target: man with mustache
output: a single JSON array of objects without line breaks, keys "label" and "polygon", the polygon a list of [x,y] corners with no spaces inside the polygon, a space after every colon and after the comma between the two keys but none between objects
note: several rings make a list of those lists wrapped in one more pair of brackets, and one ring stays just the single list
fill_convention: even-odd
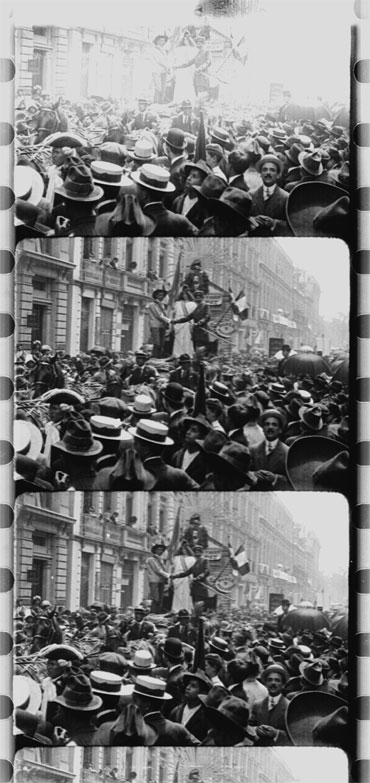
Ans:
[{"label": "man with mustache", "polygon": [[277,185],[277,183],[283,172],[283,165],[280,159],[274,155],[269,154],[262,157],[256,166],[262,178],[262,185],[258,188],[250,193],[252,200],[252,211],[251,213],[254,218],[255,228],[250,235],[254,236],[284,236],[290,233],[286,219],[286,202],[288,198],[288,193]]}]

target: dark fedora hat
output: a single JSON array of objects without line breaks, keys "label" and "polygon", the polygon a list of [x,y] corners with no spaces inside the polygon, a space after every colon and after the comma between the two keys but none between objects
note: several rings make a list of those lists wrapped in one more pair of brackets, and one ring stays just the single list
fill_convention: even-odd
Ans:
[{"label": "dark fedora hat", "polygon": [[289,738],[294,745],[299,746],[307,746],[315,744],[322,744],[320,742],[315,741],[315,734],[314,730],[320,720],[331,715],[339,709],[347,706],[346,702],[335,695],[320,691],[307,691],[298,694],[292,698],[288,705],[286,716],[286,727]]},{"label": "dark fedora hat", "polygon": [[167,133],[163,138],[166,144],[167,144],[172,148],[176,150],[183,150],[186,148],[187,144],[186,136],[185,132],[178,128],[170,128]]},{"label": "dark fedora hat", "polygon": [[82,457],[91,457],[96,456],[102,451],[103,447],[99,441],[94,440],[90,424],[83,418],[71,419],[68,423],[62,439],[58,442],[54,444],[56,448],[69,454]]},{"label": "dark fedora hat", "polygon": [[211,466],[215,472],[222,474],[237,476],[243,479],[244,483],[251,485],[255,485],[255,480],[250,472],[251,460],[250,450],[245,446],[236,442],[232,442],[224,446],[218,454],[212,453],[209,454],[209,461]]},{"label": "dark fedora hat", "polygon": [[[337,491],[341,491],[340,483],[345,480],[348,470],[348,451],[343,443],[320,435],[311,435],[296,439],[291,445],[287,454],[286,467],[288,477],[294,489],[308,491],[330,489],[329,484],[337,480],[338,487]],[[331,482],[324,474],[323,478],[313,475],[327,463],[331,476]],[[341,458],[346,453],[346,457]]]},{"label": "dark fedora hat", "polygon": [[323,684],[324,679],[323,674],[323,668],[322,663],[319,659],[315,659],[311,661],[303,660],[299,666],[299,670],[302,678],[308,683],[314,687],[317,687]]},{"label": "dark fedora hat", "polygon": [[60,704],[64,707],[74,711],[93,711],[99,709],[102,705],[102,699],[93,693],[91,684],[88,678],[82,674],[72,674],[69,678],[67,683],[61,695],[56,697],[54,701]]},{"label": "dark fedora hat", "polygon": [[315,431],[319,431],[323,428],[322,408],[318,405],[307,406],[303,405],[298,412],[299,417],[306,426],[310,429]]},{"label": "dark fedora hat", "polygon": [[203,414],[199,414],[196,416],[186,416],[183,421],[183,424],[186,430],[192,423],[197,424],[201,431],[202,438],[212,429],[211,425],[208,421]]},{"label": "dark fedora hat", "polygon": [[220,431],[217,431],[212,429],[212,430],[208,432],[204,439],[205,440],[197,440],[197,444],[198,444],[205,455],[212,453],[218,453],[229,440],[226,434]]},{"label": "dark fedora hat", "polygon": [[103,189],[99,186],[95,185],[92,174],[89,168],[82,163],[70,165],[65,179],[63,185],[55,189],[55,192],[69,200],[81,202],[95,202],[100,200],[104,194]]},{"label": "dark fedora hat", "polygon": [[218,708],[210,707],[206,707],[207,716],[211,725],[216,728],[225,730],[229,733],[233,733],[237,741],[238,736],[243,737],[248,737],[248,723],[250,714],[249,709],[245,700],[229,695],[219,704]]},{"label": "dark fedora hat", "polygon": [[235,188],[228,186],[225,189],[218,199],[212,199],[212,212],[218,215],[225,215],[230,218],[236,215],[248,222],[252,207],[252,198],[248,192],[244,191],[239,188]]},{"label": "dark fedora hat", "polygon": [[159,294],[164,294],[164,299],[168,294],[168,292],[163,288],[159,289],[155,289],[152,293],[152,297],[153,299],[157,299]]},{"label": "dark fedora hat", "polygon": [[206,199],[218,199],[222,194],[227,187],[227,183],[220,177],[212,173],[207,175],[200,186],[194,186],[194,188],[200,197]]},{"label": "dark fedora hat", "polygon": [[[325,182],[304,182],[295,186],[290,193],[286,206],[287,221],[295,236],[314,236],[343,238],[343,229],[348,233],[347,226],[349,210],[348,191]],[[322,212],[332,205],[336,205],[332,212]],[[345,197],[346,201],[342,201]]]}]

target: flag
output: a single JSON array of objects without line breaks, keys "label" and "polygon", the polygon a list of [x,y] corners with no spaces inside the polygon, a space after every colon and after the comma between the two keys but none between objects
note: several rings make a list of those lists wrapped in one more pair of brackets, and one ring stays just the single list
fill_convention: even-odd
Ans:
[{"label": "flag", "polygon": [[244,35],[234,47],[234,44],[232,49],[234,57],[244,66],[248,59],[248,52],[247,41]]},{"label": "flag", "polygon": [[250,568],[246,552],[245,553],[244,545],[240,545],[237,551],[234,554],[231,547],[229,544],[230,559],[233,567],[237,573],[241,576],[245,576],[250,572]]},{"label": "flag", "polygon": [[181,509],[180,504],[178,507],[174,525],[173,529],[170,543],[167,550],[167,554],[166,559],[171,562],[179,544],[180,534]]},{"label": "flag", "polygon": [[248,314],[249,310],[247,301],[243,288],[235,298],[230,287],[229,288],[229,292],[231,299],[231,308],[233,312],[236,317],[236,319],[245,320],[248,318]]},{"label": "flag", "polygon": [[200,111],[200,124],[196,141],[195,145],[194,160],[195,163],[201,160],[206,160],[206,137],[204,121],[204,115],[203,111]]},{"label": "flag", "polygon": [[173,783],[178,783],[179,779],[179,770],[180,760],[181,759],[177,760],[175,770],[173,779]]},{"label": "flag", "polygon": [[199,372],[197,389],[195,393],[194,405],[192,417],[196,417],[199,413],[205,415],[206,411],[205,404],[206,406],[206,390],[205,383],[204,362],[200,361],[199,364]]},{"label": "flag", "polygon": [[192,668],[192,672],[196,672],[198,668],[204,670],[205,665],[205,661],[204,656],[205,656],[204,633],[203,620],[200,616],[198,619],[198,635],[195,649],[194,660]]},{"label": "flag", "polygon": [[179,254],[174,274],[172,281],[171,286],[168,292],[169,301],[169,305],[172,306],[176,300],[179,293],[180,288],[181,268],[182,254],[182,250]]}]

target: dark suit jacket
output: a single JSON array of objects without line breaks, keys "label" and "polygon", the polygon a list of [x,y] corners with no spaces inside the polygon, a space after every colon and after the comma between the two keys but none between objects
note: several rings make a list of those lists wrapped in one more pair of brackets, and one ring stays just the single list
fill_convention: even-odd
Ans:
[{"label": "dark suit jacket", "polygon": [[152,379],[156,377],[156,373],[154,367],[149,365],[144,365],[140,367],[138,365],[134,365],[131,369],[127,376],[127,378],[129,385],[136,385],[142,383],[149,383]]},{"label": "dark suit jacket", "polygon": [[[265,440],[259,444],[250,446],[250,453],[252,458],[251,469],[253,471],[265,470],[275,474],[279,477],[277,482],[274,486],[270,486],[270,489],[290,489],[290,484],[287,478],[286,469],[286,456],[288,452],[288,447],[283,442],[279,441],[274,451],[270,454],[266,456],[265,447]],[[262,486],[257,488],[262,490]],[[263,487],[265,489],[269,487]]]},{"label": "dark suit jacket", "polygon": [[[288,193],[277,185],[273,194],[267,201],[264,201],[263,194],[263,187],[261,186],[250,193],[252,200],[252,207],[251,216],[265,215],[272,218],[277,221],[276,225],[273,231],[268,230],[268,236],[282,236],[291,234],[286,219],[286,204],[288,197]],[[261,233],[257,230],[252,235],[267,235]]]},{"label": "dark suit jacket", "polygon": [[164,704],[163,713],[168,718],[173,708],[182,703],[184,695],[183,680],[184,670],[181,664],[177,664],[172,670],[167,673],[166,682],[166,690],[172,697],[172,701],[168,701]]},{"label": "dark suit jacket", "polygon": [[150,713],[144,716],[145,723],[153,728],[158,733],[158,738],[154,744],[156,746],[188,746],[199,745],[199,741],[182,725],[166,719],[159,711]]},{"label": "dark suit jacket", "polygon": [[[185,217],[194,225],[199,229],[202,225],[204,220],[205,214],[201,203],[198,199],[196,202],[187,213]],[[182,214],[182,209],[186,194],[182,193],[181,195],[177,196],[173,202],[172,207],[173,211],[177,214]]]},{"label": "dark suit jacket", "polygon": [[186,133],[197,135],[199,129],[200,123],[198,119],[191,116],[185,116],[182,112],[173,118],[171,125],[172,128],[177,128],[182,130]]},{"label": "dark suit jacket", "polygon": [[289,701],[282,695],[277,705],[269,712],[268,706],[269,702],[268,697],[254,703],[251,714],[250,724],[255,726],[266,725],[271,726],[279,731],[279,734],[275,745],[289,745],[291,744],[286,733],[286,727],[285,718]]},{"label": "dark suit jacket", "polygon": [[205,302],[200,302],[197,307],[193,312],[186,316],[176,319],[176,323],[184,323],[193,320],[194,324],[192,333],[192,337],[194,344],[205,344],[209,342],[209,333],[202,328],[210,321],[210,312],[209,307]]},{"label": "dark suit jacket", "polygon": [[149,128],[158,121],[158,117],[154,114],[148,111],[144,111],[143,113],[138,112],[135,116],[133,120],[129,122],[130,130],[132,131],[137,130],[141,130],[147,128]]},{"label": "dark suit jacket", "polygon": [[[192,461],[188,466],[185,471],[197,484],[201,484],[205,479],[207,473],[206,466],[206,462],[203,453],[199,451]],[[176,451],[171,460],[172,465],[177,468],[181,468],[183,456],[186,448],[181,449]]]},{"label": "dark suit jacket", "polygon": [[[209,726],[206,715],[205,708],[201,705],[197,711],[192,716],[185,726],[188,731],[200,741],[204,740],[207,734]],[[170,719],[176,722],[180,723],[184,712],[185,704],[181,704],[173,709],[170,714]]]},{"label": "dark suit jacket", "polygon": [[198,489],[198,484],[190,478],[190,476],[182,470],[178,469],[166,464],[161,457],[155,457],[144,460],[144,468],[154,476],[156,480],[152,489],[157,491],[164,490],[168,491],[177,490],[193,490]]},{"label": "dark suit jacket", "polygon": [[184,387],[196,391],[198,384],[198,376],[194,371],[190,369],[183,373],[182,369],[178,368],[170,373],[169,381],[179,383]]},{"label": "dark suit jacket", "polygon": [[170,638],[179,638],[183,642],[190,645],[194,646],[196,642],[197,635],[195,630],[191,625],[183,626],[178,622],[168,628],[167,636]]},{"label": "dark suit jacket", "polygon": [[198,232],[195,226],[184,216],[175,214],[168,209],[160,202],[152,202],[144,207],[144,213],[156,221],[156,228],[151,236],[197,236]]}]

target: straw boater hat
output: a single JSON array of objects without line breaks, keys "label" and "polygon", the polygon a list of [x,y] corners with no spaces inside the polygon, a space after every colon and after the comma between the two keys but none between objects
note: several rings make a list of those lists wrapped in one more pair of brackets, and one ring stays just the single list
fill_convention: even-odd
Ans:
[{"label": "straw boater hat", "polygon": [[143,675],[139,675],[136,679],[133,691],[133,694],[135,694],[160,701],[171,700],[172,696],[166,692],[166,681],[161,679]]},{"label": "straw boater hat", "polygon": [[120,697],[120,696],[125,694],[125,687],[122,682],[122,677],[114,673],[100,670],[91,671],[89,675],[92,691],[95,694]]},{"label": "straw boater hat", "polygon": [[18,454],[23,454],[32,459],[36,459],[40,454],[42,447],[42,434],[38,427],[31,422],[20,420],[14,420],[14,451]]},{"label": "straw boater hat", "polygon": [[100,186],[110,186],[119,189],[121,182],[124,168],[116,164],[98,160],[91,162],[91,171],[95,183]]},{"label": "straw boater hat", "polygon": [[149,163],[155,159],[157,155],[150,140],[145,138],[140,138],[142,139],[137,140],[133,150],[128,152],[127,157],[132,160],[142,163]]},{"label": "straw boater hat", "polygon": [[261,680],[265,681],[267,677],[270,673],[276,673],[280,674],[285,684],[289,678],[289,675],[285,667],[281,664],[277,663],[274,663],[267,666],[264,670],[261,676]]},{"label": "straw boater hat", "polygon": [[93,437],[94,437],[100,440],[117,441],[132,441],[132,437],[126,430],[122,429],[122,423],[116,418],[106,417],[108,416],[93,415],[90,419],[90,424]]},{"label": "straw boater hat", "polygon": [[104,194],[103,188],[95,185],[92,174],[89,168],[81,163],[70,165],[67,175],[62,186],[56,188],[55,192],[69,200],[80,202],[96,202],[100,200]]},{"label": "straw boater hat", "polygon": [[128,431],[132,436],[141,440],[161,446],[170,446],[174,443],[172,439],[168,437],[168,427],[160,422],[154,421],[147,419],[140,419],[140,420],[135,427],[129,427]]},{"label": "straw boater hat", "polygon": [[101,443],[93,439],[91,428],[88,422],[82,418],[77,420],[71,420],[68,424],[62,440],[54,444],[56,448],[69,454],[82,457],[91,457],[96,456],[102,451],[103,447]]},{"label": "straw boater hat", "polygon": [[131,173],[131,178],[139,185],[152,191],[167,193],[175,191],[175,186],[169,181],[170,175],[169,171],[163,167],[151,164],[143,164],[140,169]]},{"label": "straw boater hat", "polygon": [[348,222],[349,208],[349,196],[346,190],[324,182],[304,182],[295,186],[289,195],[286,207],[288,223],[295,236],[317,236],[326,237],[331,236],[343,238],[343,229],[344,223]]},{"label": "straw boater hat", "polygon": [[90,681],[84,674],[73,674],[70,677],[61,695],[56,697],[53,701],[58,703],[70,710],[88,712],[98,710],[102,705],[102,699],[93,693]]},{"label": "straw boater hat", "polygon": [[307,691],[298,694],[289,702],[286,715],[286,727],[289,738],[294,745],[299,746],[307,746],[315,744],[322,744],[315,739],[315,728],[319,721],[335,713],[338,709],[347,707],[346,702],[335,695],[320,691]]},{"label": "straw boater hat", "polygon": [[330,438],[325,437],[319,436],[307,436],[296,439],[289,448],[286,464],[287,474],[292,485],[295,490],[303,490],[310,491],[316,489],[329,489],[316,480],[314,476],[315,471],[326,463],[332,460],[336,460],[332,466],[333,472],[336,470],[339,477],[345,478],[344,472],[348,467],[345,460],[339,459],[345,451],[348,456],[348,451],[343,443]]}]

